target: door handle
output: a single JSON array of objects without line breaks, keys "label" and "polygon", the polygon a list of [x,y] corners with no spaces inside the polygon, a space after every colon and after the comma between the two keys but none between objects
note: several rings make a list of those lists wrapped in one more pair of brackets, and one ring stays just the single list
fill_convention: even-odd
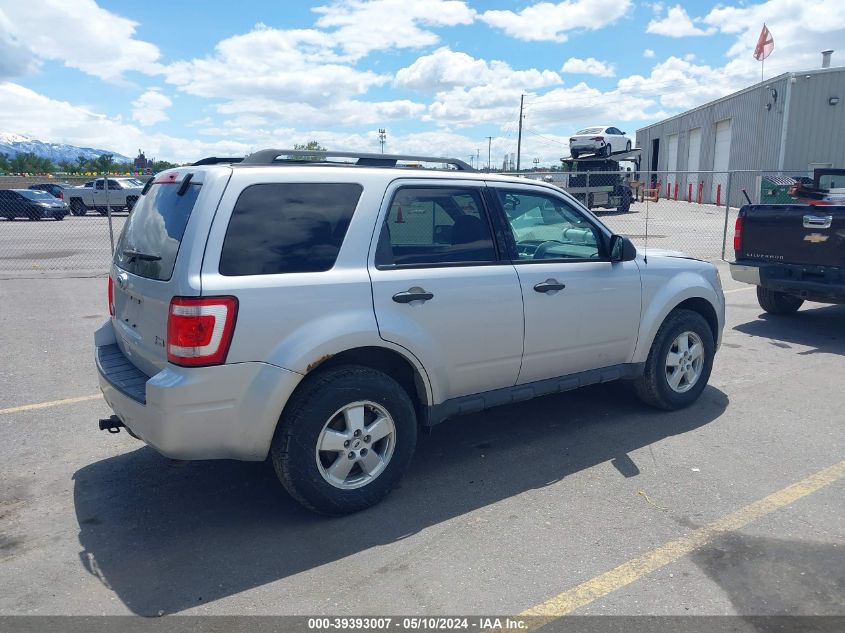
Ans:
[{"label": "door handle", "polygon": [[803,218],[803,224],[804,228],[820,228],[825,229],[830,228],[833,218],[831,215],[825,216],[817,216],[805,215]]},{"label": "door handle", "polygon": [[409,303],[415,301],[427,301],[433,298],[433,293],[427,292],[420,288],[413,288],[406,291],[395,294],[392,298],[396,303]]},{"label": "door handle", "polygon": [[566,286],[555,279],[550,278],[542,282],[538,283],[533,287],[536,292],[545,293],[562,290],[565,289]]}]

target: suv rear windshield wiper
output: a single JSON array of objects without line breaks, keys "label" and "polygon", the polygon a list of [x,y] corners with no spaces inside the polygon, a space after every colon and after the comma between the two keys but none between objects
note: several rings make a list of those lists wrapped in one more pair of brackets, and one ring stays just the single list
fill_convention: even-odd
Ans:
[{"label": "suv rear windshield wiper", "polygon": [[130,249],[125,249],[121,252],[126,256],[129,257],[129,262],[134,260],[153,261],[158,261],[162,259],[160,255],[146,253]]}]

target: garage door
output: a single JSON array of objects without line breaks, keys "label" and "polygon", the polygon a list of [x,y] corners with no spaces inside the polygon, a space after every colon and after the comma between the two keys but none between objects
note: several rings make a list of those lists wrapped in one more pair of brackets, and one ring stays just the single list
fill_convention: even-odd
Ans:
[{"label": "garage door", "polygon": [[721,184],[722,192],[722,199],[725,199],[727,180],[727,171],[729,168],[729,164],[731,141],[731,120],[729,119],[716,123],[715,140],[714,163],[713,168],[714,172],[724,172],[714,174],[712,185],[711,201],[715,202],[717,190],[717,186]]},{"label": "garage door", "polygon": [[701,128],[696,128],[689,131],[688,140],[688,147],[687,168],[688,172],[687,179],[687,185],[692,184],[695,191],[697,190],[699,175],[697,173],[700,167],[701,139]]},{"label": "garage door", "polygon": [[678,134],[668,136],[668,144],[667,167],[668,172],[666,180],[670,187],[670,191],[676,181],[676,174],[678,159]]}]

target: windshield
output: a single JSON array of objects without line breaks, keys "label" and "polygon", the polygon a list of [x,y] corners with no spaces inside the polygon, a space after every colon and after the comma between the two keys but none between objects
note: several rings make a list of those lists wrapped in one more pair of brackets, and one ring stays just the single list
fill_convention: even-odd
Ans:
[{"label": "windshield", "polygon": [[55,198],[51,194],[44,191],[38,190],[19,190],[18,193],[25,197],[29,199],[43,201],[49,201]]},{"label": "windshield", "polygon": [[136,275],[162,281],[170,280],[184,232],[201,187],[198,183],[189,185],[183,195],[178,195],[180,184],[154,184],[147,193],[139,199],[124,227],[115,249],[114,263],[121,268]]},{"label": "windshield", "polygon": [[591,128],[587,128],[580,131],[576,134],[593,134],[602,132],[604,128],[598,127],[595,127]]}]

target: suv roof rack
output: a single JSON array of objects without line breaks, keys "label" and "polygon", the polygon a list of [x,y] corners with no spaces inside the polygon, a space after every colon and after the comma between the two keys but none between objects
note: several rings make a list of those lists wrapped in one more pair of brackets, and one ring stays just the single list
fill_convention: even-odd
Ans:
[{"label": "suv roof rack", "polygon": [[192,164],[191,166],[213,165],[223,163],[240,163],[245,159],[238,157],[228,157],[230,158],[222,157],[208,157],[200,160]]},{"label": "suv roof rack", "polygon": [[[269,165],[279,163],[304,164],[311,164],[318,163],[335,165],[343,164],[324,160],[328,158],[352,158],[357,159],[354,165],[359,166],[396,168],[398,161],[434,163],[452,165],[457,171],[475,171],[471,166],[461,160],[453,158],[420,156],[331,151],[292,149],[266,149],[251,154],[240,161],[240,165]],[[280,160],[279,156],[288,156]]]}]

